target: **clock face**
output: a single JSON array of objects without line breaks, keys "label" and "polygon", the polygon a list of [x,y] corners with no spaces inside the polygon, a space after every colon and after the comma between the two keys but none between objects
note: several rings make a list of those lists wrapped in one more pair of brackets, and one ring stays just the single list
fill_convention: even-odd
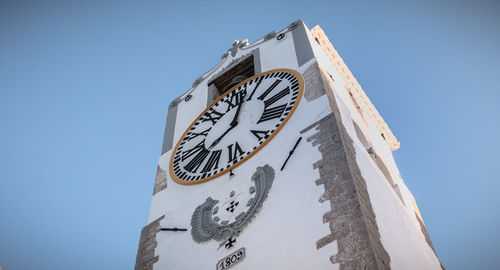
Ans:
[{"label": "clock face", "polygon": [[221,175],[241,164],[259,150],[275,136],[292,115],[300,100],[303,92],[303,79],[298,72],[288,69],[276,69],[256,75],[239,84],[220,97],[199,115],[182,136],[174,149],[170,162],[170,173],[173,180],[180,184],[188,185],[202,183]]}]

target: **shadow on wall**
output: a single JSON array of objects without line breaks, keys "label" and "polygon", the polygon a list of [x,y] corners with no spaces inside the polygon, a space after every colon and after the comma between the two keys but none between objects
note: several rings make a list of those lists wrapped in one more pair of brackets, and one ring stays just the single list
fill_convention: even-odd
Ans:
[{"label": "shadow on wall", "polygon": [[361,129],[356,121],[353,122],[358,139],[360,140],[366,150],[370,155],[370,156],[392,187],[403,204],[404,206],[404,201],[400,190],[390,171],[387,166],[383,160],[375,151],[369,140],[365,135]]}]

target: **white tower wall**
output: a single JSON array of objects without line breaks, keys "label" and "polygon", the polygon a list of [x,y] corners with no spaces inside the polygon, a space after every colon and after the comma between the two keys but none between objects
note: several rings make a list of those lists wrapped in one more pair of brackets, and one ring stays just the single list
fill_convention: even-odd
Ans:
[{"label": "white tower wall", "polygon": [[[399,174],[391,152],[399,147],[399,143],[364,93],[320,28],[316,27],[310,30],[299,20],[283,30],[271,33],[251,44],[245,41],[237,42],[224,54],[219,64],[195,81],[193,87],[170,104],[162,155],[160,156],[148,224],[142,231],[135,269],[214,269],[220,260],[240,249],[245,248],[244,258],[230,268],[238,269],[442,269],[433,248],[414,200]],[[213,101],[213,90],[209,83],[249,56],[253,57],[255,74],[278,68],[288,68],[298,71],[304,79],[304,95],[296,110],[283,128],[267,145],[248,160],[233,170],[235,175],[225,174],[199,185],[180,185],[172,180],[169,169],[173,148],[191,122]],[[235,195],[244,197],[251,186],[250,179],[258,167],[273,167],[274,175],[272,185],[260,210],[235,238],[234,246],[227,248],[219,241],[213,240],[201,243],[194,241],[191,230],[194,211],[210,197],[222,201]],[[280,170],[290,151],[299,138],[303,138],[288,161],[284,170]],[[160,228],[180,228],[188,231],[161,231]]]}]

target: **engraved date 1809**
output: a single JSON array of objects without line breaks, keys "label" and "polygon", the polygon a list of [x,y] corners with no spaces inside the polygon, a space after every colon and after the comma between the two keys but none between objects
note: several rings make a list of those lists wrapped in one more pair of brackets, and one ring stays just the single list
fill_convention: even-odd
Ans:
[{"label": "engraved date 1809", "polygon": [[244,246],[233,253],[227,256],[219,261],[216,266],[216,270],[223,270],[227,269],[231,267],[245,258],[245,250]]}]

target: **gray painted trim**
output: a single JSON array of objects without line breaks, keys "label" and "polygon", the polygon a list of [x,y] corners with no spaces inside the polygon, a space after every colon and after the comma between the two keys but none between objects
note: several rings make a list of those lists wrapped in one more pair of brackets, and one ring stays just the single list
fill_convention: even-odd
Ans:
[{"label": "gray painted trim", "polygon": [[256,49],[251,52],[253,52],[254,62],[254,68],[255,74],[259,74],[262,73],[261,63],[260,54],[259,48],[256,48]]},{"label": "gray painted trim", "polygon": [[307,33],[307,29],[305,25],[302,20],[298,20],[298,25],[293,28],[292,33],[293,40],[298,64],[299,67],[306,63],[313,58],[314,58],[314,54],[310,43],[308,37]]},{"label": "gray painted trim", "polygon": [[219,93],[218,89],[217,88],[214,84],[210,84],[207,91],[207,106],[208,106],[218,97]]},{"label": "gray painted trim", "polygon": [[173,145],[173,140],[176,122],[177,114],[178,103],[180,102],[180,97],[179,97],[174,100],[173,100],[169,106],[168,111],[166,123],[165,127],[163,143],[162,147],[162,151],[161,153],[162,155],[171,149],[172,149]]}]

